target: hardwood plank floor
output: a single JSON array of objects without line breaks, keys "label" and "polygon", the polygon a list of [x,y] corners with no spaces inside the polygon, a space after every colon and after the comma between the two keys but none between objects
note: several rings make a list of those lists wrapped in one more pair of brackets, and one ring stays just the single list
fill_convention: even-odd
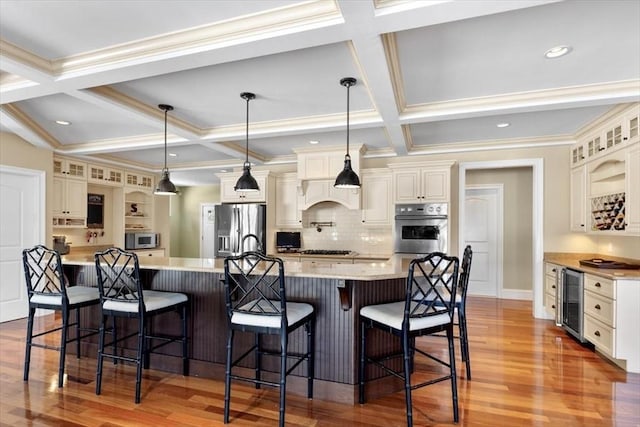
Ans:
[{"label": "hardwood plank floor", "polygon": [[[461,426],[640,426],[640,375],[626,373],[603,359],[593,351],[583,347],[550,322],[532,319],[530,302],[485,298],[469,298],[468,307],[470,346],[473,380],[465,380],[462,362],[457,363]],[[135,369],[131,366],[105,364],[102,395],[95,396],[95,357],[68,358],[65,385],[59,390],[57,386],[57,351],[33,349],[30,379],[26,383],[22,381],[24,350],[25,320],[0,324],[0,426],[222,426],[224,383],[220,381],[175,375],[152,370],[144,372],[141,405],[133,404]],[[397,393],[356,406],[308,399],[292,394],[287,395],[287,425],[312,426],[405,426],[404,392]],[[231,426],[251,426],[278,425],[278,391],[274,389],[256,390],[248,385],[233,384],[231,405]],[[415,391],[413,395],[415,424],[419,426],[452,425],[451,400],[449,382],[444,382]],[[428,338],[419,344],[426,350],[445,355],[444,339]],[[438,367],[417,358],[416,377],[425,378]],[[52,321],[52,315],[39,320],[39,324]]]}]

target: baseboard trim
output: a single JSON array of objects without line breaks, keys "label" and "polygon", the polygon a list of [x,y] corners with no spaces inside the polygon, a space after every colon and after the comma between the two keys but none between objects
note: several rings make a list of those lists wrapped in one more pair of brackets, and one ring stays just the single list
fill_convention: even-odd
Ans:
[{"label": "baseboard trim", "polygon": [[531,290],[506,289],[503,289],[501,293],[501,299],[529,300],[533,300],[533,294]]}]

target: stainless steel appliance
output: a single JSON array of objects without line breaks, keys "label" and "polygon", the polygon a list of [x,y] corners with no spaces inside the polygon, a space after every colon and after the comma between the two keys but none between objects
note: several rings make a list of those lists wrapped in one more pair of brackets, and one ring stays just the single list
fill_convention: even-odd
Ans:
[{"label": "stainless steel appliance", "polygon": [[53,249],[58,252],[62,255],[67,254],[70,252],[70,248],[69,244],[66,243],[66,236],[58,236],[54,235],[53,238]]},{"label": "stainless steel appliance", "polygon": [[[261,251],[266,248],[266,206],[262,204],[222,204],[215,207],[215,247],[214,252],[216,257],[224,257],[233,255],[237,255],[245,251]],[[253,234],[255,238],[244,238]]]},{"label": "stainless steel appliance", "polygon": [[429,203],[425,204],[408,204],[396,205],[395,210],[395,236],[394,253],[427,254],[436,251],[446,253],[448,249],[447,241],[448,231],[448,207],[446,203]]},{"label": "stainless steel appliance", "polygon": [[125,235],[125,249],[129,250],[142,249],[157,248],[160,244],[160,236],[158,233],[144,232],[126,232]]},{"label": "stainless steel appliance", "polygon": [[280,232],[276,232],[276,247],[278,252],[298,252],[301,247],[301,236],[300,232]]},{"label": "stainless steel appliance", "polygon": [[560,311],[559,316],[561,320],[561,326],[569,333],[581,342],[585,341],[583,335],[583,306],[584,302],[583,279],[583,273],[578,271],[567,268],[562,268],[560,287],[558,294],[561,299],[560,304],[556,304]]}]

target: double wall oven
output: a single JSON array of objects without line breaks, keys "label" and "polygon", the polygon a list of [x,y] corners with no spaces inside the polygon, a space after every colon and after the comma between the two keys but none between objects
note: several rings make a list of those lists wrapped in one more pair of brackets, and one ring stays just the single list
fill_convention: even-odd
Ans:
[{"label": "double wall oven", "polygon": [[394,253],[427,254],[435,251],[446,253],[448,249],[447,241],[448,231],[448,207],[446,203],[429,203],[425,204],[400,204],[395,206],[395,236]]}]

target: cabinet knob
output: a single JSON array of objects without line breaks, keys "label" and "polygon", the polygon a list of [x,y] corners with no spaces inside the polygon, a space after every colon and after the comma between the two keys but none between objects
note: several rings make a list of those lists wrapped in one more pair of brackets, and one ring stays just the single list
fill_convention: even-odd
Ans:
[{"label": "cabinet knob", "polygon": [[553,267],[552,272],[556,272],[557,270],[558,269],[554,268]]},{"label": "cabinet knob", "polygon": [[600,147],[598,150],[598,151],[602,151],[606,149],[604,147]]},{"label": "cabinet knob", "polygon": [[602,307],[598,304],[597,303],[594,307],[595,309],[600,310],[601,308]]},{"label": "cabinet knob", "polygon": [[554,309],[557,307],[554,305],[550,306]]},{"label": "cabinet knob", "polygon": [[552,289],[556,289],[556,286],[554,285],[552,285]]},{"label": "cabinet knob", "polygon": [[601,286],[600,282],[596,282],[594,286],[598,288],[602,287]]},{"label": "cabinet knob", "polygon": [[600,332],[596,330],[594,333],[595,336],[600,337]]}]

